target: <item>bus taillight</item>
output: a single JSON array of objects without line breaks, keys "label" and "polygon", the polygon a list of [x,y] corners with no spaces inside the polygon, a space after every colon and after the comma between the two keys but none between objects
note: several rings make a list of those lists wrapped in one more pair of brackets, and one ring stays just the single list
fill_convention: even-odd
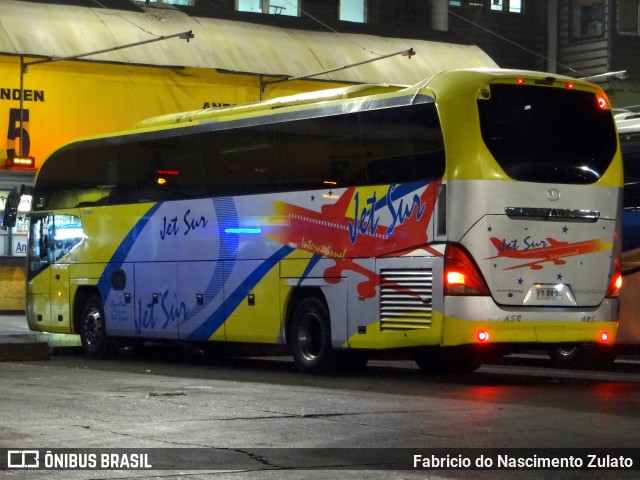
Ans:
[{"label": "bus taillight", "polygon": [[445,252],[444,273],[444,291],[445,295],[454,295],[458,296],[463,295],[488,296],[490,295],[487,287],[482,276],[477,267],[466,251],[462,247],[455,245],[448,245]]},{"label": "bus taillight", "polygon": [[607,99],[604,95],[598,95],[596,100],[599,108],[603,110],[608,109],[609,107],[609,103]]},{"label": "bus taillight", "polygon": [[605,331],[604,331],[599,334],[599,338],[600,342],[604,343],[608,343],[610,338],[609,333]]}]

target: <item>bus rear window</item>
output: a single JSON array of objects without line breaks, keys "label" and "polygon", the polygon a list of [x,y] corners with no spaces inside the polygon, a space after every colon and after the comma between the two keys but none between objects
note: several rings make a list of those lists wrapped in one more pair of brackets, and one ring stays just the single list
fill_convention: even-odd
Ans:
[{"label": "bus rear window", "polygon": [[496,84],[491,86],[490,98],[478,100],[481,131],[484,142],[505,173],[515,180],[550,183],[589,184],[598,181],[607,169],[615,154],[617,139],[613,120],[610,110],[600,108],[595,93],[582,91],[537,86]]}]

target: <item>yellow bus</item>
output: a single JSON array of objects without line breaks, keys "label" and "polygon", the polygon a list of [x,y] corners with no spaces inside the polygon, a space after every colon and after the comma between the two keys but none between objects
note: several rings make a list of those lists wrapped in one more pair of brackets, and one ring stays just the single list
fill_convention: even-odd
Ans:
[{"label": "yellow bus", "polygon": [[608,99],[599,86],[547,73],[490,69],[444,71],[414,86],[359,85],[271,100],[255,104],[182,113],[141,121],[133,131],[81,139],[60,147],[43,163],[34,184],[28,249],[27,320],[33,330],[79,334],[85,353],[102,357],[118,341],[175,340],[196,342],[213,349],[222,343],[271,345],[288,348],[301,372],[320,373],[348,361],[363,365],[367,358],[389,352],[413,358],[426,371],[473,371],[488,353],[523,345],[547,346],[613,343],[617,329],[622,171],[616,131]]},{"label": "yellow bus", "polygon": [[622,239],[622,267],[624,278],[624,287],[620,293],[621,308],[620,313],[620,327],[617,342],[619,350],[637,350],[640,345],[640,322],[638,316],[640,300],[637,293],[640,289],[640,141],[640,113],[628,111],[616,115],[616,121],[620,138],[621,151],[623,158],[625,176]]}]

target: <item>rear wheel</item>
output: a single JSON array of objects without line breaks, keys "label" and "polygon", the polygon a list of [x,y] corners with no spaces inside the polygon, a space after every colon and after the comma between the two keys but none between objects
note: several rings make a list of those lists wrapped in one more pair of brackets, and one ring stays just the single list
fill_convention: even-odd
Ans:
[{"label": "rear wheel", "polygon": [[81,311],[79,332],[83,351],[87,356],[95,358],[105,358],[111,351],[112,346],[107,334],[105,327],[105,319],[102,301],[99,295],[95,294],[89,297],[83,304]]},{"label": "rear wheel", "polygon": [[569,368],[583,366],[584,362],[584,353],[580,346],[565,346],[554,348],[548,352],[553,366],[559,368]]},{"label": "rear wheel", "polygon": [[574,345],[572,346],[562,346],[554,348],[549,351],[549,355],[553,366],[559,368],[581,368],[604,367],[610,366],[614,362],[617,355],[617,350],[615,346],[605,345]]},{"label": "rear wheel", "polygon": [[322,301],[314,297],[310,297],[302,300],[296,307],[292,317],[290,328],[290,343],[295,363],[300,371],[306,373],[323,373],[331,370],[335,365],[335,355],[331,343],[330,318],[326,307]]}]

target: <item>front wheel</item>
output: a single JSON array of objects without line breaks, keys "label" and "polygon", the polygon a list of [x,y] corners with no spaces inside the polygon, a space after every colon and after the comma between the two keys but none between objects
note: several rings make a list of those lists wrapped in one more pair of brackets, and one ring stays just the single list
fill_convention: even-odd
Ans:
[{"label": "front wheel", "polygon": [[104,358],[111,352],[111,343],[106,332],[104,310],[100,296],[96,294],[89,297],[83,304],[81,311],[79,332],[83,351],[87,356],[95,358]]},{"label": "front wheel", "polygon": [[320,300],[314,297],[310,297],[302,300],[296,307],[292,317],[290,328],[290,343],[294,360],[299,370],[305,373],[323,373],[332,369],[335,364],[335,355],[331,343],[330,317],[325,304]]}]

